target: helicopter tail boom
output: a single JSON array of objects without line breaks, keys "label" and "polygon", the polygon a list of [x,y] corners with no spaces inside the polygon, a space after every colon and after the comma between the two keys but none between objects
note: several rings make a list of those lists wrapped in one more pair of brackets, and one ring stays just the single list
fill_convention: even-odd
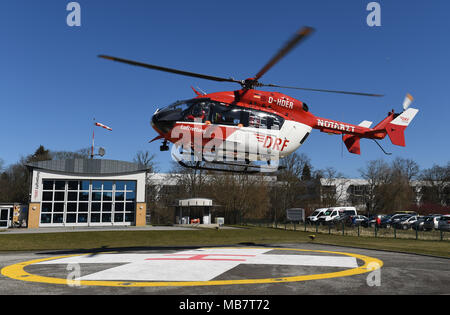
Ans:
[{"label": "helicopter tail boom", "polygon": [[[409,108],[400,114],[395,114],[392,112],[381,122],[374,128],[360,135],[358,134],[343,134],[343,140],[349,152],[356,154],[360,154],[360,138],[366,138],[376,140],[384,139],[387,134],[393,145],[405,146],[405,130],[418,112],[418,109]],[[369,128],[370,126],[370,122],[364,121],[358,126]]]}]

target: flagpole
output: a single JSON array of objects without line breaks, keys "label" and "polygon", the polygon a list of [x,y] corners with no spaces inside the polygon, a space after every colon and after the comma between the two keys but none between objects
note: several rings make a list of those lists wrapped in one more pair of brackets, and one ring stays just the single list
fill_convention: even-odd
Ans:
[{"label": "flagpole", "polygon": [[94,155],[94,144],[95,128],[95,118],[92,120],[94,120],[93,127],[92,142],[91,155],[91,159],[93,159]]}]

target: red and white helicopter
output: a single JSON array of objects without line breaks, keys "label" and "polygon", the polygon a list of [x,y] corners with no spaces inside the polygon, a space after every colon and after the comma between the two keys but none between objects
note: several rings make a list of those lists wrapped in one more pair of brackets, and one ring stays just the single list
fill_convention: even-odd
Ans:
[{"label": "red and white helicopter", "polygon": [[[386,118],[371,129],[372,122],[365,120],[356,125],[315,116],[309,110],[305,103],[281,93],[255,90],[259,87],[283,88],[322,92],[347,94],[378,97],[383,95],[354,92],[303,88],[260,83],[259,79],[273,66],[300,42],[310,35],[314,30],[309,27],[304,27],[298,31],[254,77],[242,80],[212,76],[148,64],[120,58],[103,55],[99,57],[136,66],[193,77],[222,82],[231,82],[241,84],[241,89],[233,91],[219,92],[206,94],[193,89],[197,96],[192,99],[177,102],[154,113],[150,124],[160,134],[150,141],[163,140],[161,151],[168,151],[167,141],[174,143],[176,148],[182,148],[183,158],[175,154],[176,150],[172,150],[172,155],[182,166],[209,170],[253,172],[278,170],[278,160],[296,151],[304,143],[313,128],[322,132],[341,135],[349,152],[360,155],[360,139],[364,138],[376,140],[384,139],[387,134],[394,145],[405,146],[404,132],[417,113],[417,109],[409,108],[413,98],[408,93],[404,101],[402,113],[389,112]],[[266,161],[268,165],[261,165],[254,161]]]}]

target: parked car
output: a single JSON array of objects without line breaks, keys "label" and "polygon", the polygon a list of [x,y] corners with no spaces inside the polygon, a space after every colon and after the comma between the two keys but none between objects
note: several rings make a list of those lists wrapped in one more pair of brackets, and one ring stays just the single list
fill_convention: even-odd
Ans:
[{"label": "parked car", "polygon": [[375,226],[377,223],[377,219],[380,219],[380,221],[385,217],[387,216],[383,215],[374,215],[369,218],[367,218],[363,221],[361,222],[361,226],[366,227],[375,227]]},{"label": "parked car", "polygon": [[391,217],[394,215],[387,215],[381,219],[380,227],[383,228],[391,227],[390,226],[391,221]]},{"label": "parked car", "polygon": [[444,215],[442,216],[441,216],[438,222],[438,229],[442,231],[450,231],[450,215]]},{"label": "parked car", "polygon": [[331,207],[326,210],[320,217],[319,215],[319,223],[322,224],[327,224],[332,223],[333,219],[340,216],[344,214],[347,215],[357,215],[356,208],[352,207]]},{"label": "parked car", "polygon": [[330,221],[327,222],[331,225],[335,225],[339,224],[339,225],[343,223],[346,225],[350,225],[351,220],[351,216],[346,214],[343,214],[336,216]]},{"label": "parked car", "polygon": [[398,211],[393,214],[403,214],[416,215],[417,217],[418,213],[414,211]]},{"label": "parked car", "polygon": [[410,228],[411,228],[412,224],[417,221],[418,216],[414,215],[411,215],[413,216],[401,218],[400,220],[392,224],[396,227],[394,228],[406,230]]},{"label": "parked car", "polygon": [[360,215],[352,215],[343,213],[339,216],[335,217],[330,223],[334,225],[343,223],[347,226],[355,226],[359,225],[362,221],[367,220],[367,217]]},{"label": "parked car", "polygon": [[438,222],[442,215],[429,215],[431,216],[427,216],[424,222],[423,229],[427,231],[430,231],[434,229],[438,229]]},{"label": "parked car", "polygon": [[422,231],[424,229],[423,227],[426,217],[427,216],[418,216],[416,221],[411,225],[411,228],[415,230]]},{"label": "parked car", "polygon": [[368,218],[366,216],[360,215],[356,215],[358,216],[353,216],[351,217],[352,221],[352,225],[353,225],[357,226],[362,224],[362,222],[368,221]]},{"label": "parked car", "polygon": [[316,223],[321,215],[326,211],[329,209],[327,208],[318,208],[320,209],[316,209],[311,215],[306,218],[307,222],[311,223],[312,224]]},{"label": "parked car", "polygon": [[381,221],[380,227],[385,228],[389,228],[401,220],[407,218],[408,218],[412,215],[406,214],[392,214],[394,215],[389,215],[383,218]]}]

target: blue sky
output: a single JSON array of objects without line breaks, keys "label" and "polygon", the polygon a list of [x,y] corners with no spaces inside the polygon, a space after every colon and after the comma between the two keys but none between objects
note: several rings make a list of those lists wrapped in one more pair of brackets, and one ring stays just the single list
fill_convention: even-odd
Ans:
[{"label": "blue sky", "polygon": [[97,58],[97,54],[105,54],[207,74],[241,79],[253,76],[302,25],[314,26],[316,33],[292,51],[262,78],[261,82],[317,88],[363,91],[385,94],[384,98],[373,98],[287,90],[280,91],[307,103],[312,113],[319,116],[356,124],[363,120],[381,121],[390,109],[400,110],[404,96],[409,91],[415,98],[414,106],[421,110],[406,132],[406,148],[393,146],[387,138],[381,143],[393,156],[385,156],[372,141],[363,140],[361,146],[362,156],[348,154],[339,137],[314,131],[298,152],[308,154],[315,169],[332,166],[348,176],[359,177],[358,169],[371,159],[384,158],[388,161],[396,157],[412,158],[423,168],[448,163],[450,155],[448,120],[450,116],[449,80],[450,60],[449,21],[450,1],[381,1],[381,27],[369,27],[366,23],[368,0],[265,1],[207,1],[81,0],[81,27],[68,27],[66,21],[68,0],[33,1],[3,0],[0,5],[0,34],[2,41],[0,52],[0,101],[2,121],[0,125],[0,157],[8,165],[33,152],[41,144],[52,150],[77,150],[91,145],[93,118],[113,128],[112,132],[96,127],[95,144],[106,148],[106,159],[131,160],[138,150],[148,150],[156,154],[160,170],[167,171],[170,166],[168,152],[159,152],[159,142],[147,144],[157,133],[150,127],[150,119],[156,108],[165,106],[176,100],[194,97],[191,84],[209,92],[233,90],[239,86],[229,83],[219,83],[138,68]]}]

